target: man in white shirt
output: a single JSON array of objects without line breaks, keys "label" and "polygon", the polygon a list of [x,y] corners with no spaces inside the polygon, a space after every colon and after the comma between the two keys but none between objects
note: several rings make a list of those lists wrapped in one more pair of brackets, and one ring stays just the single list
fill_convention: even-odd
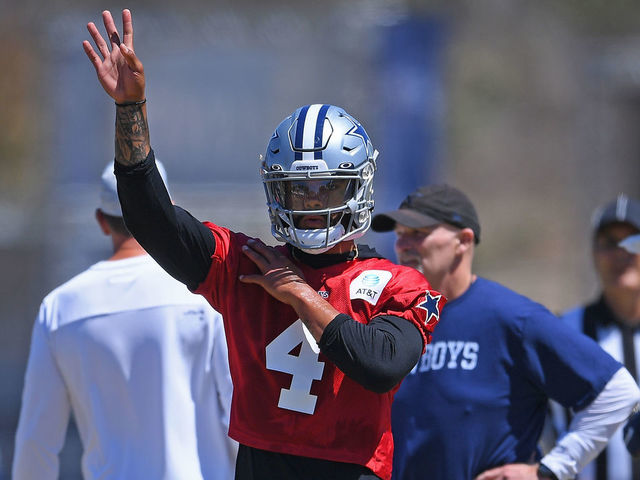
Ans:
[{"label": "man in white shirt", "polygon": [[165,273],[128,232],[122,218],[111,161],[103,172],[100,205],[94,214],[104,234],[111,237],[114,254],[107,260],[99,262],[54,290],[43,299],[33,330],[15,446],[12,477],[17,480],[58,478],[59,457],[72,411],[83,443],[82,470],[85,479],[233,479],[237,446],[227,435],[232,388],[222,318],[201,296],[190,293],[186,287]]}]

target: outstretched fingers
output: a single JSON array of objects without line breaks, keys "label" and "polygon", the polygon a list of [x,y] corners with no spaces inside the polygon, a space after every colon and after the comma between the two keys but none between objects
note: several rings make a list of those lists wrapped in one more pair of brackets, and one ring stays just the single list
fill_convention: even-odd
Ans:
[{"label": "outstretched fingers", "polygon": [[122,10],[123,34],[123,42],[129,49],[133,50],[133,29],[132,16],[130,10],[126,9]]},{"label": "outstretched fingers", "polygon": [[93,48],[89,42],[85,40],[82,42],[83,48],[86,54],[96,70],[97,72],[103,62],[102,61],[99,55],[95,52]]},{"label": "outstretched fingers", "polygon": [[[87,23],[87,28],[96,46],[100,52],[103,59],[109,57],[109,50],[107,45],[101,34],[99,32],[96,26],[93,22]],[[84,51],[87,51],[86,46]]]},{"label": "outstretched fingers", "polygon": [[83,42],[83,49],[96,70],[98,79],[107,94],[119,103],[145,100],[145,81],[143,65],[134,52],[132,46],[133,29],[131,21],[131,13],[127,10],[123,12],[124,29],[127,36],[127,42],[121,41],[110,11],[106,10],[101,12],[107,36],[101,35],[94,23],[87,24],[87,28],[95,44],[93,47],[90,42]]},{"label": "outstretched fingers", "polygon": [[107,35],[111,43],[112,50],[119,47],[121,43],[119,35],[112,16],[110,11],[106,10],[102,12],[103,21]]}]

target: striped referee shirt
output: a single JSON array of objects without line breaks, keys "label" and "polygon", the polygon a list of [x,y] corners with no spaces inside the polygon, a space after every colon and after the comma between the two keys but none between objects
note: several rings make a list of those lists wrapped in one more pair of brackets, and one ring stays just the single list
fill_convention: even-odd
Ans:
[{"label": "striped referee shirt", "polygon": [[[563,315],[562,320],[596,340],[605,351],[623,364],[637,381],[640,370],[640,327],[630,327],[617,318],[602,296],[598,300],[590,304],[573,309]],[[606,449],[592,462],[585,467],[577,478],[581,480],[617,480],[640,479],[640,461],[632,459],[626,448],[623,439],[622,428],[620,428],[611,439]]]}]

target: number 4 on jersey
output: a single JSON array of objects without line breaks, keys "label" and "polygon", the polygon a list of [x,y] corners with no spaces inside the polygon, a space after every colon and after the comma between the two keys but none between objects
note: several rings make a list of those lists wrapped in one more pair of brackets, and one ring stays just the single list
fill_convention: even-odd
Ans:
[{"label": "number 4 on jersey", "polygon": [[[316,406],[317,396],[310,394],[311,387],[313,380],[320,380],[324,369],[324,362],[318,361],[319,351],[315,340],[299,318],[266,346],[266,369],[273,370],[293,375],[290,388],[281,388],[278,407],[308,414],[313,414]],[[294,349],[301,345],[300,351],[297,356],[289,353]]]}]

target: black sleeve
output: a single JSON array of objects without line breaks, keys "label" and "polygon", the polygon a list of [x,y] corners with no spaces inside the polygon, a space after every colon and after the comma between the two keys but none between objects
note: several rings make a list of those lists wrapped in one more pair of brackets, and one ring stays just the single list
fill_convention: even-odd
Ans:
[{"label": "black sleeve", "polygon": [[124,166],[116,162],[114,170],[117,179],[118,193],[126,226],[143,248],[171,275],[193,290],[205,279],[211,264],[211,256],[215,250],[215,239],[209,229],[183,209],[173,205],[156,165],[153,149],[144,161],[132,166]]},{"label": "black sleeve", "polygon": [[319,342],[320,349],[334,364],[348,376],[369,390],[379,393],[384,393],[390,390],[401,381],[408,372],[417,364],[423,349],[423,340],[418,328],[406,319],[389,315],[376,317],[367,325],[357,322],[345,314],[339,314],[327,325]]}]

